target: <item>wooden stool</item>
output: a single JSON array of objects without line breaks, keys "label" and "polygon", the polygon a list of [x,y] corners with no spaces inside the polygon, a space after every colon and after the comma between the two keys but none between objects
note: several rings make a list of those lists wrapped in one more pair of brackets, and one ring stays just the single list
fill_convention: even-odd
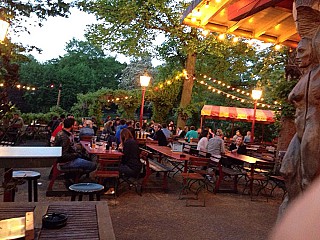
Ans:
[{"label": "wooden stool", "polygon": [[12,176],[14,178],[22,178],[28,180],[28,201],[31,202],[32,202],[32,184],[33,186],[33,190],[34,202],[37,202],[38,200],[38,185],[37,181],[41,176],[42,175],[38,172],[34,171],[13,171]]},{"label": "wooden stool", "polygon": [[100,201],[100,193],[104,190],[104,186],[100,184],[94,183],[79,183],[69,186],[69,190],[72,191],[71,201],[75,201],[77,195],[79,196],[78,199],[79,201],[83,201],[82,200],[83,195],[89,195],[89,201],[93,201],[94,199],[94,195],[96,195],[96,201]]}]

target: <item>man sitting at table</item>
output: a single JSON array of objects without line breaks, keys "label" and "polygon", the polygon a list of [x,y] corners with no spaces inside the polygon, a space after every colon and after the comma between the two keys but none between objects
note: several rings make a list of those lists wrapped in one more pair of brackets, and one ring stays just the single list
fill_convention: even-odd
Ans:
[{"label": "man sitting at table", "polygon": [[83,128],[80,129],[79,134],[79,135],[80,140],[82,136],[94,136],[94,131],[92,127],[92,121],[90,120],[85,120],[84,125],[83,123]]},{"label": "man sitting at table", "polygon": [[190,142],[190,139],[197,139],[198,137],[198,133],[195,129],[195,126],[191,126],[189,131],[187,132],[185,137],[186,137],[188,142]]},{"label": "man sitting at table", "polygon": [[158,145],[161,146],[167,146],[168,144],[167,139],[165,135],[161,130],[161,125],[159,124],[154,124],[154,128],[155,132],[152,138],[148,137],[149,138],[147,139],[154,140],[158,141]]},{"label": "man sitting at table", "polygon": [[243,154],[245,155],[247,154],[247,150],[245,144],[244,146],[242,137],[238,137],[237,139],[236,137],[236,141],[235,143],[231,143],[230,148],[229,146],[229,150],[233,153]]},{"label": "man sitting at table", "polygon": [[64,122],[63,129],[59,132],[57,134],[55,138],[54,145],[55,146],[61,146],[62,148],[62,156],[58,158],[58,162],[62,170],[70,170],[74,169],[75,171],[80,169],[82,170],[84,174],[89,173],[95,170],[96,168],[96,164],[90,161],[81,158],[79,154],[76,151],[71,140],[72,138],[72,131],[74,123],[75,120],[71,118],[68,118],[64,120]]},{"label": "man sitting at table", "polygon": [[211,156],[218,159],[221,159],[221,155],[225,153],[224,142],[223,138],[222,140],[222,135],[220,131],[217,131],[214,137],[209,139],[207,146],[207,152],[210,153]]}]

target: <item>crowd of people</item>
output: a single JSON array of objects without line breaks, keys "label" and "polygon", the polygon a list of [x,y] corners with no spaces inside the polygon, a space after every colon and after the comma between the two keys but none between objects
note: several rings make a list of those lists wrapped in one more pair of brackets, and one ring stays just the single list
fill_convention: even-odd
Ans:
[{"label": "crowd of people", "polygon": [[[48,140],[51,146],[62,146],[62,156],[57,160],[61,168],[67,170],[77,169],[81,169],[84,174],[92,172],[96,169],[97,164],[89,159],[84,155],[79,142],[83,137],[89,137],[98,136],[102,140],[116,145],[124,154],[119,170],[121,174],[129,177],[133,177],[140,173],[142,166],[139,155],[139,146],[136,140],[137,136],[144,136],[151,141],[157,141],[158,145],[163,146],[169,146],[172,141],[177,140],[184,140],[188,142],[197,142],[197,150],[205,151],[216,157],[221,157],[227,147],[225,142],[226,138],[221,129],[213,131],[209,128],[198,129],[194,126],[176,127],[173,121],[166,123],[155,123],[154,121],[146,122],[140,127],[139,122],[118,118],[112,119],[108,116],[105,120],[102,127],[99,129],[97,119],[94,117],[88,118],[84,118],[78,123],[71,113],[66,116],[62,114],[60,117],[55,116],[47,125],[47,129],[49,133]],[[246,149],[244,144],[250,136],[250,131],[244,139],[238,129],[228,150],[246,155]],[[23,119],[15,113],[10,126],[18,128],[23,127]]]}]

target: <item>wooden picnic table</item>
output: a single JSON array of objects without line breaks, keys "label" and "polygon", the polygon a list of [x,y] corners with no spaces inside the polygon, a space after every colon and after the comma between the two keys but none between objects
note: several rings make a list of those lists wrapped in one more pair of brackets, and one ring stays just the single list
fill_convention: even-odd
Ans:
[{"label": "wooden picnic table", "polygon": [[250,183],[250,195],[252,195],[253,187],[254,174],[254,170],[256,162],[268,162],[263,160],[249,156],[236,153],[228,152],[226,152],[225,155],[226,156],[232,159],[245,163],[249,164],[250,168],[250,176],[251,174]]},{"label": "wooden picnic table", "polygon": [[117,150],[106,150],[105,147],[99,146],[98,147],[97,143],[95,148],[91,148],[90,146],[90,142],[84,141],[80,141],[80,142],[82,146],[86,151],[88,154],[92,155],[92,154],[100,156],[111,157],[115,157],[124,155],[123,154],[123,153]]},{"label": "wooden picnic table", "polygon": [[166,157],[175,159],[181,161],[181,162],[184,161],[184,172],[187,172],[188,170],[188,162],[190,158],[191,157],[195,157],[191,155],[186,153],[180,152],[173,152],[171,148],[166,146],[161,146],[154,144],[147,143],[146,146],[146,147],[155,151],[159,153],[160,155],[160,160],[162,155],[166,156]]},{"label": "wooden picnic table", "polygon": [[[35,239],[41,240],[50,239],[65,239],[72,240],[70,239],[107,240],[114,240],[115,237],[107,202],[70,202],[62,201],[60,202],[27,203],[20,203],[16,202],[8,203],[0,203],[0,220],[16,217],[24,217],[26,212],[34,212],[34,221]],[[64,213],[68,215],[67,225],[59,229],[48,229],[42,228],[42,216],[48,213]]]}]

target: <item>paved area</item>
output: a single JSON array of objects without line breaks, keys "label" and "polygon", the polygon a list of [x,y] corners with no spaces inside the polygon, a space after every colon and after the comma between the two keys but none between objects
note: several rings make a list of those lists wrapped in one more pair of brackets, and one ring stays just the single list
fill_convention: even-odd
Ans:
[{"label": "paved area", "polygon": [[[130,190],[127,186],[123,185],[120,190],[120,196],[115,200],[106,195],[102,196],[102,201],[108,201],[115,234],[117,239],[149,239],[153,240],[168,239],[182,239],[186,240],[203,239],[267,239],[270,232],[276,221],[278,208],[281,202],[281,191],[277,192],[274,197],[268,200],[265,196],[257,196],[253,202],[248,195],[239,194],[223,193],[213,194],[209,192],[206,196],[206,207],[185,207],[185,200],[178,200],[179,192],[181,188],[181,182],[178,176],[174,179],[169,179],[169,191],[165,193],[161,190],[155,189],[145,190],[141,197],[132,189]],[[69,201],[71,197],[46,197],[45,193],[48,183],[49,168],[44,168],[40,169],[33,169],[41,173],[41,178],[39,181],[39,201],[60,201],[64,200]],[[27,183],[18,186],[18,191],[16,194],[16,201],[21,202],[27,201]],[[54,189],[65,189],[63,181],[56,181]],[[0,173],[2,178],[3,171]]]}]

